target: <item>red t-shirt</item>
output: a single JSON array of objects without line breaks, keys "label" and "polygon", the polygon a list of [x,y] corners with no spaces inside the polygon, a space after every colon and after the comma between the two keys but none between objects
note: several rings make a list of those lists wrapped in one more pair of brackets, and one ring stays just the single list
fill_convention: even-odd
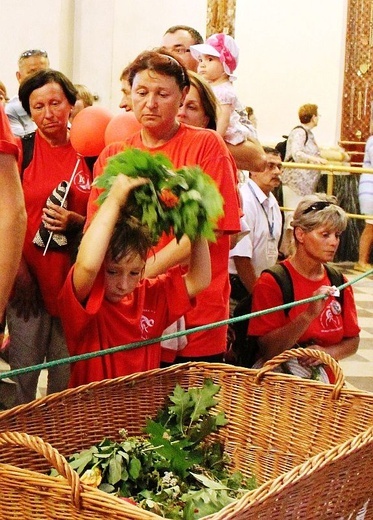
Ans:
[{"label": "red t-shirt", "polygon": [[[104,298],[104,270],[100,271],[85,307],[76,299],[72,282],[73,267],[64,285],[59,297],[60,313],[70,355],[77,355],[89,352],[103,351],[108,348],[145,340],[161,336],[164,329],[188,311],[194,303],[188,296],[181,268],[177,266],[169,270],[167,274],[151,279],[143,279],[133,293],[124,298],[120,303],[111,303]],[[160,367],[160,342],[130,350],[77,362],[71,365],[71,376],[69,386],[73,387],[93,381],[122,376]]]},{"label": "red t-shirt", "polygon": [[0,103],[0,153],[12,155],[18,160],[19,154],[19,149],[20,143],[19,139],[14,136],[11,130],[8,119],[4,111],[3,103]]},{"label": "red t-shirt", "polygon": [[[28,218],[26,236],[23,251],[23,255],[30,270],[36,278],[39,285],[46,309],[53,316],[58,315],[57,298],[71,266],[70,254],[66,247],[55,250],[48,249],[44,257],[44,249],[35,245],[32,241],[41,223],[42,211],[49,196],[62,180],[69,181],[77,161],[77,154],[70,143],[63,146],[51,147],[45,139],[36,131],[33,159],[23,174],[23,187],[27,214]],[[67,198],[67,209],[85,216],[90,189],[92,175],[82,157]]]},{"label": "red t-shirt", "polygon": [[[152,153],[162,153],[170,159],[176,169],[185,166],[192,166],[199,165],[205,173],[209,174],[214,180],[224,200],[224,217],[219,221],[218,228],[222,233],[215,243],[211,243],[210,248],[212,275],[212,281],[209,287],[196,296],[197,303],[196,307],[185,315],[186,328],[192,328],[227,319],[229,315],[229,299],[230,289],[228,273],[229,245],[229,233],[234,233],[240,231],[240,213],[236,185],[236,168],[232,157],[220,135],[211,130],[192,127],[187,125],[181,124],[177,133],[166,143],[155,148],[147,148],[142,141],[140,132],[136,133],[124,143],[114,143],[104,149],[95,165],[94,173],[95,177],[101,174],[109,157],[123,151],[124,147],[128,146],[148,151]],[[182,355],[186,357],[199,357],[219,354],[225,351],[227,325],[194,334],[188,335],[188,345],[182,350]],[[97,209],[95,202],[100,192],[93,186],[88,207],[88,221]]]},{"label": "red t-shirt", "polygon": [[[324,347],[330,346],[338,343],[344,338],[357,336],[360,331],[357,319],[357,315],[352,288],[349,286],[344,289],[342,313],[338,300],[333,297],[329,297],[322,312],[310,325],[297,342],[301,343],[311,340]],[[252,312],[279,306],[283,304],[281,289],[270,273],[262,273],[254,287],[253,293]],[[284,310],[263,315],[249,320],[249,335],[262,336],[273,330],[281,327],[288,323],[305,310],[308,304],[293,306],[286,317]],[[310,298],[321,285],[330,285],[330,281],[326,273],[322,280],[313,281],[303,276],[295,270],[287,259],[284,263],[289,270],[293,283],[295,301]]]}]

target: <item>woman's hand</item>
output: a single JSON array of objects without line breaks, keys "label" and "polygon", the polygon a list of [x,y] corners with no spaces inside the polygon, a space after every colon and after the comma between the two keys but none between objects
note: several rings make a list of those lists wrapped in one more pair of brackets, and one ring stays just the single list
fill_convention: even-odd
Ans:
[{"label": "woman's hand", "polygon": [[47,207],[43,209],[42,221],[46,229],[54,233],[64,233],[78,229],[82,229],[84,225],[85,220],[84,216],[52,203],[48,203]]},{"label": "woman's hand", "polygon": [[319,156],[310,156],[310,158],[309,162],[313,164],[327,164],[328,162],[327,160]]},{"label": "woman's hand", "polygon": [[118,174],[110,189],[108,196],[112,201],[116,201],[120,207],[124,206],[127,201],[128,196],[131,191],[136,188],[150,182],[150,178],[136,177],[137,178],[130,177],[124,174]]},{"label": "woman's hand", "polygon": [[[298,358],[298,364],[304,367],[318,366],[324,364],[321,360],[306,357],[302,358]],[[311,344],[313,345],[307,345],[307,348],[327,352],[327,349],[326,349],[321,346],[316,344]]]},{"label": "woman's hand", "polygon": [[[319,316],[326,304],[327,298],[321,298],[309,303],[309,304],[305,312],[305,314],[311,321]],[[335,287],[329,286],[320,286],[313,294],[313,296],[323,295],[330,296],[334,295],[335,291]]]}]

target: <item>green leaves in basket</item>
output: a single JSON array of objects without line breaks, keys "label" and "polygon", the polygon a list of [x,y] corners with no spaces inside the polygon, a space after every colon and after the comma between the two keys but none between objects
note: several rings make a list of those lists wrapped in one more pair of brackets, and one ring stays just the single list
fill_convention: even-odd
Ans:
[{"label": "green leaves in basket", "polygon": [[122,152],[109,158],[103,174],[94,180],[94,185],[104,190],[98,198],[99,205],[104,201],[117,175],[122,173],[131,177],[142,177],[149,178],[151,182],[132,191],[127,203],[127,211],[149,227],[154,243],[158,242],[162,232],[169,234],[173,232],[178,242],[184,233],[192,240],[199,236],[203,236],[212,242],[216,240],[214,232],[219,218],[223,216],[223,200],[213,179],[198,166],[186,167],[173,171],[173,165],[167,157],[160,153],[154,154],[134,148],[129,148]]},{"label": "green leaves in basket", "polygon": [[201,387],[185,390],[178,384],[155,419],[148,419],[145,430],[146,436],[137,436],[129,437],[125,430],[121,431],[122,440],[118,442],[107,439],[87,450],[77,453],[70,457],[69,462],[81,476],[83,482],[115,495],[163,517],[174,519],[194,520],[215,512],[255,487],[255,481],[248,481],[238,472],[230,472],[227,464],[229,460],[220,441],[209,436],[227,423],[224,413],[219,412],[215,409],[218,402],[215,398],[221,388],[208,378]]}]

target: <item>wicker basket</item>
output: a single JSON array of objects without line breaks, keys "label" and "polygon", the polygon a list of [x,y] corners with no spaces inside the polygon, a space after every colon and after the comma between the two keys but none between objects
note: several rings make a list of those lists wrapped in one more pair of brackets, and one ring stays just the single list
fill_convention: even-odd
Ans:
[{"label": "wicker basket", "polygon": [[[343,388],[343,375],[337,363],[326,354],[310,349],[298,349],[286,352],[272,360],[259,370],[245,369],[223,364],[189,363],[90,384],[56,394],[0,413],[0,450],[0,484],[1,494],[0,519],[108,520],[141,519],[160,519],[158,516],[80,483],[78,475],[68,466],[64,457],[101,441],[104,436],[119,440],[118,431],[124,427],[133,435],[141,433],[147,417],[155,415],[177,383],[185,387],[202,386],[204,378],[208,377],[221,386],[218,408],[225,412],[229,422],[218,434],[231,458],[231,469],[239,469],[246,475],[255,474],[260,487],[207,519],[212,520],[243,519],[269,519],[273,520],[302,519],[373,518],[373,394]],[[334,386],[273,372],[273,368],[284,361],[305,355],[320,359],[331,367],[336,377]],[[52,465],[67,479],[57,479],[46,475]]]}]

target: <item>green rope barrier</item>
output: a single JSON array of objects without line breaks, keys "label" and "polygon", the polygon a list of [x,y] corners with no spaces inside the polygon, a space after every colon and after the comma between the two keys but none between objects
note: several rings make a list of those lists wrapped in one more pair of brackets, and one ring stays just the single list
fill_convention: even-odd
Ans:
[{"label": "green rope barrier", "polygon": [[[102,351],[97,351],[51,361],[27,367],[24,367],[0,373],[0,380],[23,374],[29,372],[42,370],[60,365],[72,363],[119,352],[139,348],[151,344],[157,343],[161,341],[175,338],[193,333],[216,328],[263,315],[319,300],[328,297],[325,295],[317,295],[305,299],[292,302],[271,308],[224,320],[189,329],[168,334],[160,337],[109,348]],[[373,274],[373,267],[372,269],[358,276],[354,279],[337,287],[340,291],[368,276]]]}]

